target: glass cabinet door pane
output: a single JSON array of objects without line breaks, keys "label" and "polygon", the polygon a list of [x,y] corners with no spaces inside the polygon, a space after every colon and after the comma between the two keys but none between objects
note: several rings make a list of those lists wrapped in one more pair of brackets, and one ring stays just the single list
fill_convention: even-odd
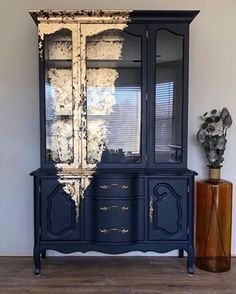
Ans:
[{"label": "glass cabinet door pane", "polygon": [[155,96],[155,162],[158,163],[181,162],[182,158],[182,108],[183,82],[182,78],[183,66],[183,37],[175,34],[163,29],[156,31],[156,73]]},{"label": "glass cabinet door pane", "polygon": [[137,163],[141,162],[141,93],[141,38],[136,36],[131,35],[121,30],[109,30],[86,38],[86,46],[87,102],[87,161],[89,164],[104,163]]},{"label": "glass cabinet door pane", "polygon": [[46,129],[46,161],[49,163],[71,163],[73,160],[73,110],[72,87],[72,34],[67,28],[53,34],[45,36],[45,95]]}]

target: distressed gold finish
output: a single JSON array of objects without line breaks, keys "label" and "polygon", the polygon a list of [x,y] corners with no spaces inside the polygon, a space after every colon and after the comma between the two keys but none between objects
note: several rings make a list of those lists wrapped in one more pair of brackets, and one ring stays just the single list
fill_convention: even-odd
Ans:
[{"label": "distressed gold finish", "polygon": [[71,53],[72,51],[72,45],[70,42],[60,41],[55,41],[50,44],[49,50],[49,54],[48,58],[51,59],[57,60],[64,59],[72,59]]},{"label": "distressed gold finish", "polygon": [[124,212],[130,209],[129,208],[128,206],[121,206],[113,205],[111,206],[103,206],[99,207],[99,209],[106,212],[112,210],[112,209],[116,209],[120,210]]},{"label": "distressed gold finish", "polygon": [[108,229],[103,228],[99,230],[101,233],[105,234],[109,234],[113,232],[117,232],[123,234],[125,234],[129,232],[129,229],[123,228],[125,229],[115,228]]},{"label": "distressed gold finish", "polygon": [[153,205],[153,198],[151,197],[149,204],[149,220],[151,225],[153,221],[153,214],[154,210]]},{"label": "distressed gold finish", "polygon": [[[93,24],[89,25],[83,24],[80,25],[81,37],[81,93],[81,130],[84,135],[82,137],[82,166],[87,169],[92,169],[96,168],[96,163],[101,162],[101,157],[105,147],[105,139],[107,130],[104,119],[97,122],[96,126],[92,126],[88,134],[87,115],[87,94],[86,90],[88,86],[94,86],[94,91],[93,95],[98,97],[100,105],[98,109],[104,105],[104,101],[108,102],[105,111],[109,113],[112,111],[112,107],[115,99],[113,93],[115,86],[115,82],[119,75],[115,69],[101,68],[99,73],[101,76],[97,75],[97,70],[91,69],[92,70],[87,69],[87,61],[90,57],[95,58],[99,51],[101,52],[101,48],[99,45],[97,53],[91,53],[94,50],[89,49],[87,53],[87,44],[90,37],[95,35],[97,39],[99,33],[110,30],[123,30],[127,27],[127,23],[116,24],[118,23],[112,23],[108,24]],[[101,83],[104,79],[104,86],[109,86],[109,93],[104,93],[98,96],[96,89],[98,82]],[[120,59],[122,50],[120,46],[118,49],[114,50],[112,57],[115,59]],[[92,54],[92,56],[87,55]]]},{"label": "distressed gold finish", "polygon": [[57,60],[63,60],[61,59],[68,60],[72,60],[72,52],[73,48],[72,47],[72,43],[71,32],[67,30],[63,29],[62,31],[58,31],[58,32],[50,36],[46,43],[45,54],[46,59]]},{"label": "distressed gold finish", "polygon": [[63,186],[64,191],[69,195],[70,195],[72,199],[75,203],[76,209],[76,217],[78,220],[79,216],[80,196],[80,192],[81,180],[79,179],[75,180],[71,180],[67,178],[60,178],[59,181]]},{"label": "distressed gold finish", "polygon": [[[116,101],[114,94],[114,86],[115,82],[118,77],[118,73],[115,69],[107,68],[102,68],[98,69],[87,69],[87,82],[86,89],[92,88],[93,89],[90,93],[89,98],[89,109],[87,106],[87,114],[100,115],[100,116],[110,114],[112,110],[113,105],[115,105]],[[101,161],[102,155],[105,148],[107,136],[107,128],[106,121],[102,119],[97,120],[88,122],[86,119],[87,127],[86,129],[87,133],[87,149],[86,160],[90,163],[96,163]],[[99,84],[99,87],[96,85]],[[88,96],[87,101],[88,103]]]},{"label": "distressed gold finish", "polygon": [[100,185],[99,188],[107,190],[107,189],[116,188],[120,190],[125,190],[129,188],[129,185],[120,184],[112,183],[114,184],[104,185]]},{"label": "distressed gold finish", "polygon": [[[72,42],[68,41],[63,43],[60,38],[56,39],[47,53],[47,58],[53,60],[70,60],[72,56],[72,71],[66,69],[58,70],[54,68],[50,69],[48,74],[55,91],[57,91],[58,100],[54,102],[53,107],[58,115],[65,115],[62,111],[63,107],[69,104],[67,98],[72,95],[72,112],[65,113],[72,116],[73,128],[72,136],[68,136],[71,131],[71,126],[64,122],[53,124],[52,129],[53,135],[51,139],[53,141],[50,149],[54,150],[51,155],[57,169],[57,174],[59,183],[63,184],[65,192],[70,195],[75,202],[77,218],[79,215],[80,200],[84,198],[84,194],[91,181],[92,175],[101,157],[104,147],[100,143],[104,141],[106,136],[106,128],[103,120],[99,121],[97,126],[92,126],[89,135],[87,129],[87,96],[86,89],[88,85],[96,85],[95,77],[101,76],[100,80],[106,77],[105,83],[109,84],[110,92],[100,96],[98,104],[94,99],[94,111],[98,113],[110,113],[114,104],[113,88],[118,77],[118,72],[114,69],[86,69],[87,56],[95,58],[99,51],[104,53],[105,58],[111,58],[120,59],[122,51],[122,42],[114,39],[112,45],[105,42],[89,43],[88,41],[89,37],[94,36],[98,41],[99,37],[98,34],[108,30],[118,30],[123,31],[127,26],[130,20],[130,14],[132,10],[117,11],[113,10],[67,10],[63,11],[41,10],[36,11],[31,11],[31,15],[38,24],[39,44],[39,54],[40,58],[44,63],[45,55],[45,35],[51,35],[62,30],[69,30],[72,34]],[[115,184],[110,187],[116,187],[121,190],[128,189],[129,185],[121,185]],[[98,98],[99,93],[96,89],[93,96]],[[90,153],[86,152],[89,145]],[[93,158],[89,162],[88,158]],[[99,133],[97,128],[99,124]]]},{"label": "distressed gold finish", "polygon": [[48,69],[48,77],[50,81],[50,86],[51,86],[55,96],[53,100],[52,98],[51,105],[47,107],[49,107],[54,111],[55,115],[72,115],[72,73],[71,69],[63,69],[53,68],[53,67]]},{"label": "distressed gold finish", "polygon": [[54,162],[58,162],[63,163],[73,162],[73,150],[74,146],[73,133],[73,120],[63,119],[57,119],[60,117],[72,118],[72,71],[69,69],[65,69],[49,68],[48,72],[47,72],[50,83],[47,84],[46,89],[47,102],[46,106],[52,114],[54,119],[51,124],[49,134],[47,134],[47,149],[49,149],[51,158]]},{"label": "distressed gold finish", "polygon": [[130,22],[130,13],[134,10],[31,10],[30,12],[32,16],[37,22],[42,23],[52,23],[52,22],[65,24],[64,23],[103,23],[111,22],[114,23]]},{"label": "distressed gold finish", "polygon": [[[51,23],[40,23],[38,26],[39,44],[39,54],[41,59],[43,60],[44,57],[43,44],[44,39],[45,35],[50,35],[63,29],[67,29],[71,31],[75,38],[75,34],[77,35],[77,31],[76,29],[77,25],[75,24],[69,24]],[[73,37],[72,43],[74,43],[76,41]],[[75,49],[74,45],[73,47],[73,51]],[[77,36],[76,37],[77,40]]]},{"label": "distressed gold finish", "polygon": [[72,127],[71,122],[61,120],[59,121],[54,121],[52,124],[51,128],[52,134],[51,139],[51,143],[48,147],[50,148],[51,152],[51,158],[56,162],[71,162],[73,157],[73,139],[72,134],[73,130]]},{"label": "distressed gold finish", "polygon": [[68,175],[70,174],[59,174],[58,181],[60,183],[63,185],[63,188],[66,193],[71,196],[72,199],[75,203],[77,221],[79,217],[80,203],[82,198],[83,199],[84,199],[85,191],[88,186],[89,186],[91,178],[92,178],[91,175],[79,174],[77,172],[76,176],[75,174]]},{"label": "distressed gold finish", "polygon": [[[67,126],[64,121],[62,125],[57,123],[55,126],[54,139],[53,137],[54,144],[61,141],[68,142],[68,144],[64,144],[55,148],[60,151],[60,155],[59,159],[64,156],[63,160],[58,160],[59,162],[54,165],[60,170],[69,166],[73,169],[81,168],[81,160],[80,151],[81,147],[79,141],[80,120],[79,105],[79,95],[78,91],[79,87],[78,69],[80,65],[78,55],[78,28],[77,24],[72,24],[68,23],[64,24],[52,23],[40,23],[39,26],[40,50],[44,49],[42,45],[44,41],[45,35],[51,35],[62,30],[69,30],[72,34],[72,71],[65,69],[60,69],[52,68],[49,72],[49,76],[55,91],[57,91],[57,98],[54,102],[53,107],[57,112],[57,114],[65,114],[62,106],[67,107],[69,101],[67,101],[69,96],[72,96],[72,102],[70,103],[72,111],[68,112],[68,108],[66,113],[72,115],[73,119],[73,132],[69,141],[65,138],[68,138]],[[60,163],[60,161],[67,161],[70,156],[69,164],[67,163]],[[42,50],[40,53],[44,59],[44,53]],[[72,149],[72,139],[73,141],[73,151],[67,151]],[[52,52],[49,54],[56,54]],[[59,136],[60,140],[57,140]]]},{"label": "distressed gold finish", "polygon": [[87,88],[96,86],[97,81],[99,80],[99,86],[107,89],[102,91],[98,89],[94,89],[91,96],[91,94],[90,93],[89,109],[87,110],[89,114],[100,115],[106,115],[111,113],[113,105],[117,102],[114,96],[114,84],[118,77],[119,76],[116,70],[111,68],[100,68],[98,69],[88,69],[87,72]]},{"label": "distressed gold finish", "polygon": [[74,182],[70,182],[72,183],[65,183],[64,186],[64,191],[69,194],[73,197],[75,196],[76,192],[74,184]]},{"label": "distressed gold finish", "polygon": [[57,171],[57,175],[61,177],[67,176],[72,177],[78,177],[82,176],[92,178],[93,175],[95,171],[93,170],[86,170],[79,168],[75,168],[75,169],[66,167],[68,168],[58,169]]}]

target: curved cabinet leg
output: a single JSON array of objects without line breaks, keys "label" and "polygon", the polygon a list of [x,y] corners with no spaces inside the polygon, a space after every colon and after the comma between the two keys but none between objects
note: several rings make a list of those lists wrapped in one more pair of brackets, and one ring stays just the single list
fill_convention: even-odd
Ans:
[{"label": "curved cabinet leg", "polygon": [[39,275],[40,273],[41,267],[40,252],[39,248],[40,247],[36,246],[34,248],[34,257],[33,255],[34,263],[35,267],[34,272],[35,275]]},{"label": "curved cabinet leg", "polygon": [[194,273],[194,259],[195,253],[194,255],[194,250],[193,246],[189,246],[188,251],[187,267],[187,270],[188,274],[193,275]]},{"label": "curved cabinet leg", "polygon": [[183,258],[184,256],[184,250],[183,249],[179,249],[179,258]]},{"label": "curved cabinet leg", "polygon": [[43,250],[41,253],[41,259],[46,260],[46,250]]}]

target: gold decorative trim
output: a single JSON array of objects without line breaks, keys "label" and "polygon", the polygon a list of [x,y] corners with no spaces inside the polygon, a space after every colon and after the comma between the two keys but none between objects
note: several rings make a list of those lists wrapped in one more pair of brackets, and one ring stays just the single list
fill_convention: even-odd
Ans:
[{"label": "gold decorative trim", "polygon": [[99,230],[101,233],[105,234],[109,234],[113,232],[117,232],[123,234],[127,234],[129,231],[130,230],[125,228],[121,229],[119,228],[115,228],[107,229],[103,228]]},{"label": "gold decorative trim", "polygon": [[154,210],[153,205],[153,200],[152,195],[149,203],[149,219],[151,225],[153,221],[153,214]]},{"label": "gold decorative trim", "polygon": [[127,206],[121,206],[113,205],[111,206],[100,206],[99,209],[106,212],[111,210],[113,209],[117,209],[122,211],[123,212],[127,211],[128,209],[129,211],[129,207]]},{"label": "gold decorative trim", "polygon": [[114,188],[113,187],[121,190],[125,190],[129,188],[129,185],[120,184],[112,183],[114,184],[104,185],[100,185],[99,188],[107,190],[108,189]]}]

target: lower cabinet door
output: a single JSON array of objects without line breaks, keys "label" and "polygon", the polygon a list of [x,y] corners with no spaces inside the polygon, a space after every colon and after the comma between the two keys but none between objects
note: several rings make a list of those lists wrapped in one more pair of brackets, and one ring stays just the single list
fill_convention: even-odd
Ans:
[{"label": "lower cabinet door", "polygon": [[71,198],[76,196],[75,193],[77,193],[76,188],[76,182],[72,180],[66,181],[63,183],[59,182],[57,178],[53,179],[41,179],[41,225],[42,231],[41,238],[46,241],[49,240],[80,240],[80,218],[77,219],[75,201]]},{"label": "lower cabinet door", "polygon": [[148,182],[149,207],[148,212],[149,236],[149,240],[161,240],[165,241],[172,240],[186,240],[188,236],[187,231],[187,222],[188,200],[188,179],[170,179],[150,178]]}]

